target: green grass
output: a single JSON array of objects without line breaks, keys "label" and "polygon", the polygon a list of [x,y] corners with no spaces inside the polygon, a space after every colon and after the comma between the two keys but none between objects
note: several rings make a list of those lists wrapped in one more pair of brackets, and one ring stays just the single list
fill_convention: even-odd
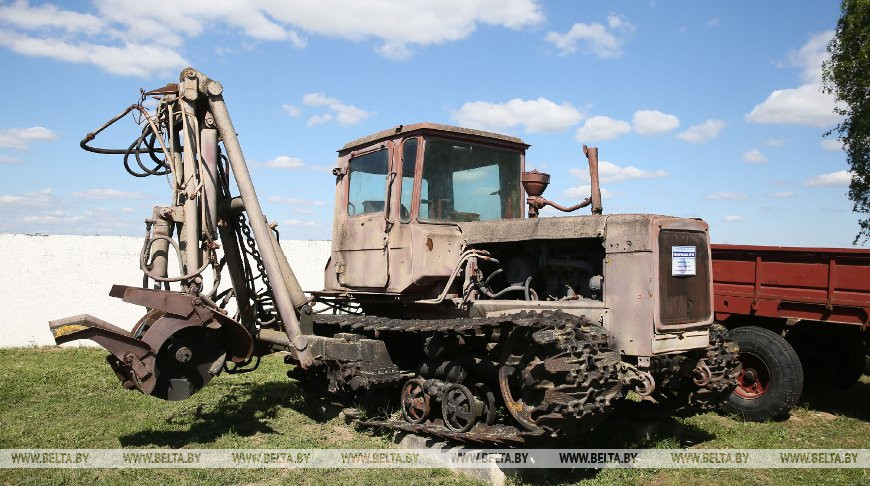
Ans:
[{"label": "green grass", "polygon": [[[352,429],[331,412],[325,412],[319,399],[308,394],[285,376],[286,366],[278,356],[266,358],[255,373],[219,377],[192,398],[181,402],[165,402],[121,389],[99,350],[75,348],[0,349],[0,448],[391,448],[389,437]],[[822,395],[799,407],[788,421],[765,424],[742,423],[714,413],[686,419],[652,421],[612,418],[596,431],[579,438],[572,447],[811,448],[870,448],[870,377],[865,375],[860,383],[848,391]],[[0,470],[1,484],[108,482],[144,484],[338,484],[470,484],[474,482],[444,470],[376,470],[348,469],[264,470],[246,469],[180,470],[160,469],[138,470],[101,469],[87,470],[6,470]],[[761,470],[664,470],[530,471],[510,481],[521,484],[649,484],[653,485],[760,484],[870,484],[868,470],[777,469]]]}]

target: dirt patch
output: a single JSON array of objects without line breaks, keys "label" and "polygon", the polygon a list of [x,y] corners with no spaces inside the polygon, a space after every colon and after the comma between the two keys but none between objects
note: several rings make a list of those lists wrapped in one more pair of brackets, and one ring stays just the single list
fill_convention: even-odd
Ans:
[{"label": "dirt patch", "polygon": [[354,439],[355,435],[351,430],[343,426],[339,425],[332,427],[332,435],[326,440],[331,444],[346,443]]}]

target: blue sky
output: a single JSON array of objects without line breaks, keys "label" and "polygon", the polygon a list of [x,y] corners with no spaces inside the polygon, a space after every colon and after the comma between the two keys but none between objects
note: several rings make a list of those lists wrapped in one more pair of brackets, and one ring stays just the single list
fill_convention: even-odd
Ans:
[{"label": "blue sky", "polygon": [[[139,88],[153,89],[175,80],[182,67],[190,64],[223,83],[227,102],[267,215],[279,223],[284,238],[329,239],[336,149],[351,139],[396,125],[427,121],[462,125],[516,135],[531,144],[527,164],[553,174],[547,197],[569,205],[588,193],[581,143],[600,147],[605,212],[650,212],[702,218],[710,223],[713,242],[790,245],[850,246],[858,225],[846,195],[849,176],[842,148],[821,135],[836,124],[831,98],[819,92],[820,65],[839,14],[838,2],[548,2],[529,0],[369,1],[149,1],[99,0],[88,3],[0,2],[0,233],[141,235],[152,205],[166,203],[170,194],[163,178],[134,179],[126,174],[118,157],[92,155],[77,148],[81,137],[138,99]],[[127,146],[137,129],[128,118],[96,142]]]}]

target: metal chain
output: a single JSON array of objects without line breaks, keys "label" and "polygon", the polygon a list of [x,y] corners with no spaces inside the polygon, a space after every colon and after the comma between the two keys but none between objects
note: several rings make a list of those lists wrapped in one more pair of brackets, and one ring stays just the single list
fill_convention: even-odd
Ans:
[{"label": "metal chain", "polygon": [[[245,239],[245,245],[248,248],[243,248],[244,252],[249,255],[254,259],[258,273],[256,276],[252,275],[250,281],[251,289],[253,297],[257,306],[259,316],[266,313],[269,317],[260,321],[269,322],[273,322],[277,320],[277,315],[273,311],[269,310],[263,304],[261,296],[263,295],[267,296],[267,301],[274,302],[274,297],[268,277],[265,271],[265,267],[244,214],[239,214],[239,227]],[[265,287],[264,294],[257,293],[254,280],[259,278]]]}]

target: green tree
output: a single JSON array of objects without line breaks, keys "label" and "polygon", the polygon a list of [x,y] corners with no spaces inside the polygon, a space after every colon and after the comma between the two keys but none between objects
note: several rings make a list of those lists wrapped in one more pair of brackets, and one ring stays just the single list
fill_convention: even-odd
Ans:
[{"label": "green tree", "polygon": [[853,243],[866,242],[870,237],[870,0],[842,0],[840,17],[837,24],[835,35],[828,46],[831,58],[823,64],[824,91],[833,95],[841,102],[835,110],[846,118],[836,127],[825,135],[836,131],[845,148],[852,175],[848,193],[849,199],[854,202],[853,211],[863,215],[859,221],[859,230]]}]

